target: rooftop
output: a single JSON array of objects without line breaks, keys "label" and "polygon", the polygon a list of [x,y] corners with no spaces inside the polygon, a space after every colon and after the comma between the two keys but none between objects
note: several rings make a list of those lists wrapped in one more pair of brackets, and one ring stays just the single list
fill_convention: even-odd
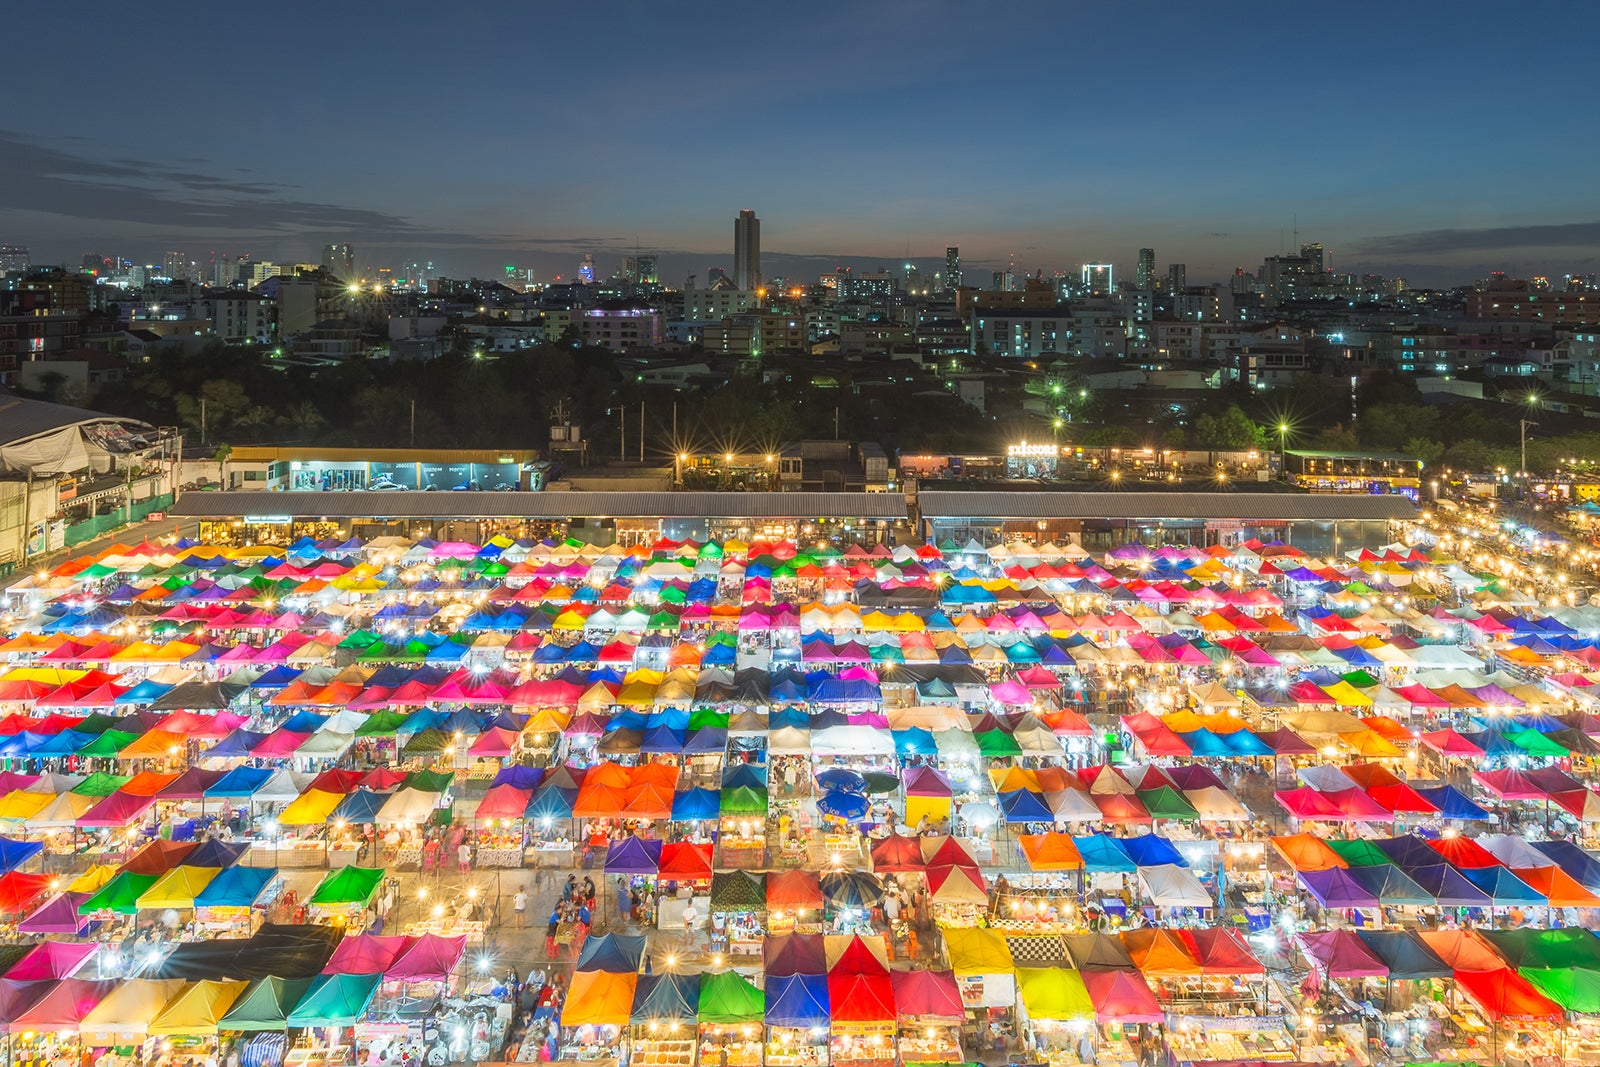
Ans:
[{"label": "rooftop", "polygon": [[815,519],[822,517],[903,520],[907,517],[903,496],[883,493],[653,492],[444,492],[407,491],[375,492],[292,492],[231,491],[186,493],[169,511],[177,517],[224,518],[250,515],[337,519],[368,518],[421,519],[474,518],[567,519],[577,517],[612,518],[694,518]]},{"label": "rooftop", "polygon": [[1323,521],[1405,519],[1416,517],[1416,509],[1406,497],[1390,495],[1186,492],[923,491],[917,498],[924,518],[1048,519],[1071,518],[1150,519],[1160,518]]}]

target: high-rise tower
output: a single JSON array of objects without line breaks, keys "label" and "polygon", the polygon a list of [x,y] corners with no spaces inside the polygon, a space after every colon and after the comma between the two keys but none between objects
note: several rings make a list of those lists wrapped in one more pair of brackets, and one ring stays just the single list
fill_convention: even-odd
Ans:
[{"label": "high-rise tower", "polygon": [[1142,248],[1139,250],[1135,278],[1135,289],[1142,291],[1151,290],[1155,277],[1155,251],[1151,248]]},{"label": "high-rise tower", "polygon": [[953,292],[962,285],[962,273],[960,263],[959,246],[947,246],[946,250],[943,282],[946,290]]},{"label": "high-rise tower", "polygon": [[734,243],[734,281],[740,290],[753,290],[758,287],[761,280],[760,245],[760,221],[751,209],[740,210],[735,222]]}]

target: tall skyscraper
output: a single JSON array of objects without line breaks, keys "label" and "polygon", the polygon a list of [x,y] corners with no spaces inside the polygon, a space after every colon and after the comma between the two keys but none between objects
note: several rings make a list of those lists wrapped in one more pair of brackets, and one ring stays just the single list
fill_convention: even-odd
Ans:
[{"label": "tall skyscraper", "polygon": [[1178,293],[1187,287],[1186,276],[1186,265],[1182,263],[1174,263],[1169,265],[1168,272],[1168,293]]},{"label": "tall skyscraper", "polygon": [[596,276],[596,267],[592,254],[585,254],[579,266],[578,273],[580,282],[584,284],[593,284]]},{"label": "tall skyscraper", "polygon": [[31,265],[31,258],[29,249],[25,246],[6,244],[0,246],[0,275],[19,275],[25,273]]},{"label": "tall skyscraper", "polygon": [[962,273],[960,263],[959,246],[947,246],[945,255],[944,286],[947,291],[954,291],[962,285]]},{"label": "tall skyscraper", "polygon": [[1142,291],[1146,291],[1152,288],[1155,272],[1155,251],[1151,248],[1141,248],[1139,252],[1135,278],[1135,289]]},{"label": "tall skyscraper", "polygon": [[625,278],[634,285],[648,285],[659,284],[658,256],[651,254],[639,254],[624,257],[622,271]]},{"label": "tall skyscraper", "polygon": [[355,269],[352,249],[350,243],[333,243],[324,246],[322,254],[322,267],[341,280],[348,281],[355,279]]},{"label": "tall skyscraper", "polygon": [[758,287],[761,279],[760,246],[760,221],[751,209],[740,210],[735,222],[734,241],[734,282],[742,290],[752,290]]},{"label": "tall skyscraper", "polygon": [[1092,294],[1106,294],[1112,292],[1114,288],[1113,271],[1113,264],[1082,264],[1081,269],[1081,285],[1084,292]]}]

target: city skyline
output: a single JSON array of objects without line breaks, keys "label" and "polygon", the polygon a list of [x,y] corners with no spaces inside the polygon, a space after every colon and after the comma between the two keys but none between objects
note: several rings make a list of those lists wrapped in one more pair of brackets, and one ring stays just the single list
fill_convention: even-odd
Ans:
[{"label": "city skyline", "polygon": [[[173,114],[228,106],[230,122],[106,122],[108,81],[52,60],[49,50],[18,50],[16,75],[40,104],[0,121],[0,240],[30,246],[39,262],[74,262],[83,251],[120,252],[155,263],[170,248],[200,260],[211,249],[281,261],[317,261],[325,244],[350,241],[369,262],[435,261],[443,273],[489,276],[507,262],[569,277],[585,253],[607,264],[639,248],[659,256],[664,282],[734,263],[727,218],[749,206],[765,221],[764,274],[847,262],[936,266],[945,245],[960,245],[968,269],[1075,270],[1083,262],[1110,262],[1130,278],[1142,246],[1210,281],[1308,240],[1325,244],[1336,270],[1401,275],[1419,284],[1461,284],[1494,270],[1555,274],[1596,270],[1600,231],[1586,183],[1600,150],[1565,133],[1562,74],[1582,67],[1581,34],[1553,35],[1478,3],[1453,6],[1446,22],[1429,12],[1383,9],[1380,35],[1353,9],[1335,22],[1248,6],[1228,22],[1175,7],[1163,18],[1094,8],[1024,5],[994,32],[974,35],[955,6],[885,4],[862,11],[824,5],[814,18],[685,22],[653,9],[634,9],[614,28],[585,12],[455,12],[446,24],[402,3],[384,18],[317,9],[315,35],[226,11],[201,25],[147,26],[134,15],[73,21],[65,11],[36,7],[17,21],[22,30],[52,36],[71,31],[87,54],[151,56],[171,82],[126,81]],[[193,75],[224,33],[242,78],[236,93]],[[1472,80],[1461,64],[1491,27],[1498,45],[1494,76]],[[546,43],[594,40],[597,48],[528,48],[531,34]],[[407,65],[423,33],[430,47],[425,69]],[[782,50],[740,44],[782,34]]]}]

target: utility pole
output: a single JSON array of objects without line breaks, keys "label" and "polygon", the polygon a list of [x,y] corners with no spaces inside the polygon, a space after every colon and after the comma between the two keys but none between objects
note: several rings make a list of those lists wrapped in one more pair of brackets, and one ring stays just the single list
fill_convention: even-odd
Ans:
[{"label": "utility pole", "polygon": [[1519,470],[1525,481],[1528,476],[1526,457],[1527,427],[1540,425],[1534,420],[1519,419],[1520,432],[1521,466]]},{"label": "utility pole", "polygon": [[415,449],[416,411],[416,403],[413,398],[410,402],[410,447]]},{"label": "utility pole", "polygon": [[202,446],[207,443],[207,402],[205,398],[200,398],[199,403],[201,442]]},{"label": "utility pole", "polygon": [[619,404],[619,459],[625,462],[627,455],[627,444],[625,424],[626,420],[626,403]]},{"label": "utility pole", "polygon": [[639,461],[642,465],[645,459],[645,404],[642,400],[640,404],[639,427]]}]

